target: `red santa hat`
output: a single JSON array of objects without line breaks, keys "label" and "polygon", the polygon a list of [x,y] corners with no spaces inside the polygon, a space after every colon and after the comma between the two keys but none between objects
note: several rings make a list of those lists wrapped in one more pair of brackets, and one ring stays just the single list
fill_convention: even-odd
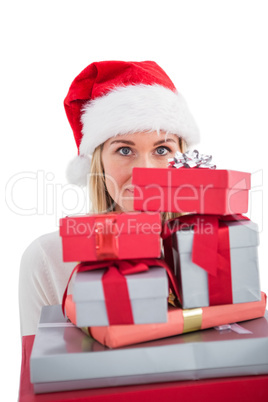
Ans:
[{"label": "red santa hat", "polygon": [[78,156],[68,165],[67,176],[69,182],[80,185],[86,185],[87,175],[90,170],[90,161],[95,148],[110,138],[119,134],[133,133],[143,131],[163,131],[177,135],[185,140],[189,147],[199,141],[199,133],[197,127],[184,99],[177,91],[174,85],[168,76],[156,63],[151,61],[135,62],[113,61],[104,61],[90,64],[75,78],[64,101],[64,106],[68,119],[73,131],[78,150]]}]

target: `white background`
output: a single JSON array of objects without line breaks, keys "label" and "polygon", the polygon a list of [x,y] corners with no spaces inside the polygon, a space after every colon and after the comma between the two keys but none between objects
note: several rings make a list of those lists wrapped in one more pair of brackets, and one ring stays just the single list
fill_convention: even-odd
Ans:
[{"label": "white background", "polygon": [[136,0],[132,2],[122,1],[87,1],[79,0],[13,1],[2,3],[0,12],[1,46],[1,136],[2,140],[1,163],[1,174],[2,188],[6,188],[6,201],[1,197],[1,333],[1,359],[7,381],[2,381],[1,393],[10,397],[6,401],[17,400],[21,354],[18,301],[18,283],[20,258],[27,245],[38,236],[57,229],[58,219],[67,213],[76,212],[82,208],[77,202],[75,190],[66,185],[65,174],[66,165],[76,154],[76,147],[63,107],[63,100],[74,77],[91,62],[111,59],[122,60],[154,60],[167,72],[180,92],[184,95],[201,131],[202,141],[198,149],[205,153],[211,153],[218,168],[236,169],[253,173],[253,186],[248,216],[260,225],[260,238],[259,257],[262,289],[268,293],[267,254],[268,227],[265,206],[267,198],[268,70],[267,50],[268,46],[267,1],[228,1],[178,1]]}]

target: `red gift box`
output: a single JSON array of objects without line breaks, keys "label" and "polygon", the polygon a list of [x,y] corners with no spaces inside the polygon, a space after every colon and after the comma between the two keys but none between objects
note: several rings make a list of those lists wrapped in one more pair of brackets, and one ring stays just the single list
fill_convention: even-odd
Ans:
[{"label": "red gift box", "polygon": [[248,191],[250,188],[250,173],[228,170],[218,170],[203,168],[133,168],[132,183],[134,187],[134,209],[142,211],[151,211],[189,213],[214,214],[229,215],[248,212]]},{"label": "red gift box", "polygon": [[76,216],[71,216],[60,219],[60,234],[62,238],[63,252],[63,262],[86,261],[91,261],[117,259],[148,258],[159,258],[161,254],[161,245],[160,241],[161,225],[160,213],[149,214],[143,213],[109,213],[111,214]]}]

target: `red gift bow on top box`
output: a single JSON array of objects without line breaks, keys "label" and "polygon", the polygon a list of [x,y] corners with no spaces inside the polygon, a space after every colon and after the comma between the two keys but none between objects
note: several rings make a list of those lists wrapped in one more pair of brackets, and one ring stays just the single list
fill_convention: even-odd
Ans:
[{"label": "red gift bow on top box", "polygon": [[[172,249],[172,234],[182,229],[189,229],[193,228],[194,232],[192,254],[192,262],[197,265],[208,273],[209,306],[228,304],[232,304],[233,300],[232,288],[231,267],[230,250],[229,229],[225,222],[228,221],[237,221],[250,220],[242,215],[229,215],[225,216],[209,215],[193,214],[182,216],[166,222],[163,228],[162,237],[164,241],[165,257],[169,265],[174,268],[172,256],[170,252]],[[205,225],[210,225],[210,230],[204,230]]]},{"label": "red gift bow on top box", "polygon": [[133,260],[115,260],[95,262],[81,262],[74,268],[69,278],[62,300],[62,311],[65,316],[65,305],[69,284],[75,272],[82,272],[105,268],[108,268],[102,277],[102,282],[104,293],[106,309],[109,323],[111,325],[134,324],[133,316],[127,283],[125,275],[140,273],[149,270],[150,267],[160,267],[165,268],[168,275],[170,287],[179,300],[179,291],[177,281],[173,272],[163,260],[159,259],[137,259]]}]

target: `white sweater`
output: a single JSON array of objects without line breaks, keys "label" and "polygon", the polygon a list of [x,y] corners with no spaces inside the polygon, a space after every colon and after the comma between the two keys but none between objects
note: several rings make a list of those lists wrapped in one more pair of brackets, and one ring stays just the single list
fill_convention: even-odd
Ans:
[{"label": "white sweater", "polygon": [[21,260],[19,284],[19,297],[20,311],[21,335],[32,335],[36,333],[42,306],[47,305],[61,304],[64,291],[69,277],[73,269],[77,264],[77,262],[69,263],[62,262],[62,247],[61,238],[58,231],[41,236],[33,241],[24,252]]}]

